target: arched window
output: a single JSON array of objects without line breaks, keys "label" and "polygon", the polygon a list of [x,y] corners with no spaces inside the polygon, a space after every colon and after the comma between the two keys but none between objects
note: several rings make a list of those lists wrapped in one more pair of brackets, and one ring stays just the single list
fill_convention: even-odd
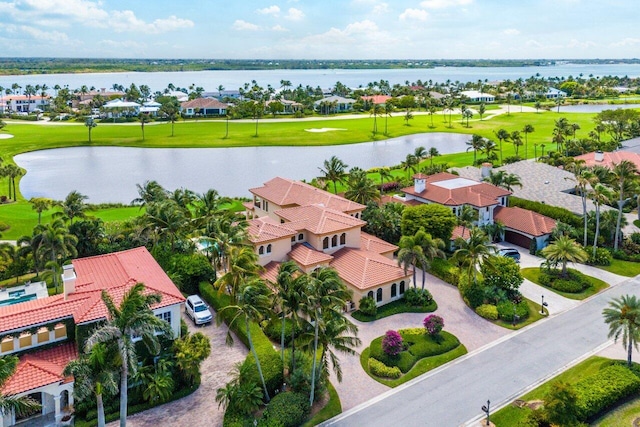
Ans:
[{"label": "arched window", "polygon": [[340,245],[345,245],[346,243],[346,233],[342,233],[340,236]]},{"label": "arched window", "polygon": [[325,237],[323,240],[323,249],[328,249],[329,247],[329,237]]},{"label": "arched window", "polygon": [[332,242],[331,246],[334,247],[338,245],[338,236],[336,235],[335,234],[332,238]]},{"label": "arched window", "polygon": [[301,233],[299,234],[298,235],[298,241],[300,241],[304,239],[304,235],[305,234]]},{"label": "arched window", "polygon": [[292,236],[291,238],[291,242],[294,243],[295,243],[296,239],[295,236]]},{"label": "arched window", "polygon": [[401,281],[400,283],[399,294],[402,295],[405,293],[405,281]]},{"label": "arched window", "polygon": [[373,298],[374,296],[374,295],[373,291],[369,291],[367,295],[367,297]]},{"label": "arched window", "polygon": [[393,298],[397,296],[397,284],[395,283],[393,283],[391,287],[391,298]]},{"label": "arched window", "polygon": [[259,255],[263,255],[264,253],[264,246],[260,246],[258,250]]},{"label": "arched window", "polygon": [[272,249],[272,244],[268,244],[266,249],[266,253],[268,254],[271,253]]},{"label": "arched window", "polygon": [[376,300],[377,302],[381,302],[383,297],[383,293],[382,288],[378,288],[376,292]]}]

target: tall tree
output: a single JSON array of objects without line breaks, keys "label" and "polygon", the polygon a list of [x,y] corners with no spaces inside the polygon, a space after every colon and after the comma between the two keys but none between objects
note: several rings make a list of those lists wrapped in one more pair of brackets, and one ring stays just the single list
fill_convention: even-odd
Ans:
[{"label": "tall tree", "polygon": [[413,281],[413,287],[417,289],[417,276],[416,271],[418,264],[424,272],[428,262],[420,243],[416,237],[417,232],[415,236],[408,235],[402,236],[398,245],[399,247],[397,258],[398,265],[403,267],[406,276],[409,267],[412,267]]},{"label": "tall tree", "polygon": [[41,217],[43,212],[51,208],[54,204],[53,200],[47,198],[39,197],[31,198],[28,202],[32,205],[32,209],[38,213],[38,225],[42,224],[41,223]]},{"label": "tall tree", "polygon": [[145,293],[145,286],[141,283],[137,283],[124,295],[119,306],[116,306],[112,298],[106,290],[102,291],[101,297],[107,309],[107,322],[96,329],[86,341],[86,350],[90,351],[99,343],[113,344],[117,346],[119,354],[120,366],[120,427],[126,427],[127,414],[128,386],[129,375],[136,375],[138,367],[138,357],[133,337],[140,336],[148,351],[153,355],[158,354],[160,348],[158,333],[173,336],[170,325],[156,316],[150,308],[161,301],[161,295],[156,293]]},{"label": "tall tree", "polygon": [[433,237],[422,229],[418,231],[414,237],[415,241],[422,249],[424,257],[426,261],[423,271],[422,278],[422,291],[425,287],[426,275],[426,269],[430,267],[430,263],[436,258],[447,258],[444,252],[445,246],[444,240],[437,238],[431,238]]},{"label": "tall tree", "polygon": [[373,103],[369,112],[371,117],[373,117],[373,125],[372,134],[375,135],[378,133],[377,121],[377,117],[382,116],[384,112],[384,107],[383,109],[382,105]]},{"label": "tall tree", "polygon": [[384,107],[385,123],[385,128],[384,135],[388,135],[388,118],[391,117],[395,109],[395,105],[389,100],[385,103]]},{"label": "tall tree", "polygon": [[601,183],[594,184],[593,190],[590,192],[589,196],[594,203],[595,207],[596,223],[594,240],[593,249],[593,255],[595,258],[597,248],[600,231],[600,209],[602,204],[606,204],[610,202],[613,196],[613,194],[610,189]]},{"label": "tall tree", "polygon": [[257,263],[258,257],[253,248],[248,246],[232,246],[229,253],[228,260],[228,271],[216,280],[215,284],[219,292],[227,292],[231,297],[232,301],[237,301],[240,290],[241,291],[243,284],[247,282],[251,279],[257,277],[261,267]]},{"label": "tall tree", "polygon": [[145,124],[150,122],[151,120],[148,114],[146,113],[140,113],[138,116],[138,121],[140,122],[142,135],[142,140],[145,141]]},{"label": "tall tree", "polygon": [[89,209],[89,206],[85,202],[89,197],[75,190],[69,193],[66,197],[65,200],[61,202],[62,212],[60,212],[61,216],[68,219],[71,224],[75,218],[86,218],[86,213]]},{"label": "tall tree", "polygon": [[345,193],[345,198],[364,205],[371,201],[378,200],[380,197],[380,193],[377,189],[375,183],[367,175],[366,171],[360,169],[350,171],[347,182],[347,189]]},{"label": "tall tree", "polygon": [[543,249],[542,254],[546,259],[554,263],[562,263],[561,275],[566,278],[567,272],[567,262],[583,262],[588,259],[588,255],[576,241],[568,236],[562,235],[557,238],[554,242]]},{"label": "tall tree", "polygon": [[428,157],[430,160],[430,167],[433,167],[433,161],[435,157],[440,156],[440,154],[437,148],[435,147],[431,147],[428,152]]},{"label": "tall tree", "polygon": [[87,127],[88,131],[88,141],[89,143],[93,142],[91,137],[93,128],[97,127],[98,125],[92,117],[88,117],[85,121],[85,126]]},{"label": "tall tree", "polygon": [[473,134],[471,140],[467,141],[466,144],[468,147],[466,151],[473,150],[474,157],[473,164],[476,165],[477,163],[477,152],[482,149],[482,148],[484,144],[484,139],[481,135],[475,134]]},{"label": "tall tree", "polygon": [[527,159],[528,157],[528,134],[534,132],[535,128],[530,124],[528,124],[523,127],[522,132],[524,134],[525,138],[525,153],[524,158]]},{"label": "tall tree", "polygon": [[323,165],[324,169],[319,167],[319,169],[322,174],[324,179],[333,182],[334,189],[334,193],[337,194],[337,182],[343,182],[347,174],[346,171],[348,165],[346,164],[336,156],[333,156],[329,159],[324,161]]},{"label": "tall tree", "polygon": [[638,343],[640,340],[640,302],[635,295],[624,295],[609,302],[609,307],[603,310],[604,321],[608,324],[609,328],[608,338],[613,338],[616,342],[621,337],[623,346],[627,349],[627,363],[630,368],[632,365],[632,356],[633,348],[638,349]]},{"label": "tall tree", "polygon": [[474,283],[477,283],[477,265],[485,261],[487,258],[495,253],[495,247],[490,242],[490,238],[483,230],[478,227],[473,227],[470,231],[469,239],[457,238],[455,244],[458,248],[454,254],[454,258],[460,265],[467,266],[469,277],[473,277]]},{"label": "tall tree", "polygon": [[171,136],[174,137],[174,125],[176,121],[179,116],[181,107],[179,101],[174,97],[170,97],[167,101],[163,102],[158,112],[169,120],[171,124]]},{"label": "tall tree", "polygon": [[500,162],[503,163],[503,149],[502,145],[503,141],[505,141],[509,140],[510,136],[509,132],[502,128],[501,128],[494,132],[499,141],[500,158]]},{"label": "tall tree", "polygon": [[619,196],[618,201],[618,214],[614,242],[614,250],[618,250],[621,230],[621,221],[623,214],[623,208],[627,200],[625,197],[628,193],[630,185],[630,182],[636,179],[639,172],[634,163],[628,160],[624,160],[617,164],[614,163],[611,172],[612,179],[614,179],[618,185],[617,191]]}]

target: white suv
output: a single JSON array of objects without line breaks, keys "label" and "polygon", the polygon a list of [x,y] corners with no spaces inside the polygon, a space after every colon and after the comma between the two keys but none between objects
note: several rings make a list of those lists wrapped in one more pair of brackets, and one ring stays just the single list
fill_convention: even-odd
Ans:
[{"label": "white suv", "polygon": [[185,310],[188,316],[191,317],[195,324],[199,325],[208,323],[212,321],[212,314],[209,308],[202,300],[198,295],[192,295],[187,298],[185,306]]}]

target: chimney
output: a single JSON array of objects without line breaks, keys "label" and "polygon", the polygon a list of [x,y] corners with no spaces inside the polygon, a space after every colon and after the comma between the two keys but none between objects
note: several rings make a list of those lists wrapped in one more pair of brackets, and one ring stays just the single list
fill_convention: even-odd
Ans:
[{"label": "chimney", "polygon": [[599,150],[594,153],[594,160],[597,162],[602,162],[604,159],[604,155],[602,151]]},{"label": "chimney", "polygon": [[416,193],[420,193],[424,191],[426,187],[426,178],[427,176],[423,174],[417,174],[413,176],[414,180],[414,189]]},{"label": "chimney", "polygon": [[486,162],[481,164],[481,178],[485,178],[489,176],[492,168],[492,163]]},{"label": "chimney", "polygon": [[76,276],[75,271],[72,264],[68,264],[63,266],[63,272],[62,276],[64,297],[66,301],[68,295],[75,292]]}]

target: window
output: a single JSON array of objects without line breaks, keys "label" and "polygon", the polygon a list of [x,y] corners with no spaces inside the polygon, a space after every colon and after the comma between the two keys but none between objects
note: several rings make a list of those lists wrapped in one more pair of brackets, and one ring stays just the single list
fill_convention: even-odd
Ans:
[{"label": "window", "polygon": [[346,233],[342,233],[340,236],[340,245],[345,245],[346,243]]},{"label": "window", "polygon": [[32,346],[32,335],[27,332],[23,332],[19,337],[19,342],[20,348],[23,348]]},{"label": "window", "polygon": [[171,311],[168,311],[164,312],[156,314],[156,317],[167,322],[167,323],[171,324],[172,317],[171,315]]},{"label": "window", "polygon": [[0,352],[4,353],[6,352],[13,351],[14,349],[14,342],[13,337],[5,337],[0,343]]},{"label": "window", "polygon": [[338,236],[336,235],[335,234],[332,238],[331,246],[334,247],[338,246]]},{"label": "window", "polygon": [[405,281],[401,281],[400,283],[399,294],[402,295],[405,293]]},{"label": "window", "polygon": [[373,291],[369,291],[367,295],[367,297],[373,298],[374,296],[374,295]]},{"label": "window", "polygon": [[63,324],[57,324],[54,329],[54,333],[55,339],[66,338],[67,336],[67,330],[65,325]]},{"label": "window", "polygon": [[382,288],[378,288],[376,292],[376,302],[381,302],[383,297],[383,293]]},{"label": "window", "polygon": [[269,254],[271,253],[272,249],[272,244],[268,244],[266,249],[266,253]]},{"label": "window", "polygon": [[259,255],[264,255],[264,246],[260,246],[258,250]]},{"label": "window", "polygon": [[391,287],[391,297],[393,298],[397,296],[397,287],[396,283],[393,283]]},{"label": "window", "polygon": [[328,249],[329,247],[329,237],[325,237],[323,240],[323,249]]},{"label": "window", "polygon": [[281,224],[284,224],[285,222],[284,218],[283,220],[282,218],[280,221]]},{"label": "window", "polygon": [[305,234],[301,233],[299,234],[298,235],[298,241],[300,241],[304,239],[304,235]]},{"label": "window", "polygon": [[295,243],[296,239],[295,236],[292,236],[291,238],[291,242],[294,243]]},{"label": "window", "polygon": [[264,200],[264,210],[268,212],[269,208],[269,204],[268,201]]},{"label": "window", "polygon": [[37,332],[37,338],[38,344],[46,342],[49,340],[49,330],[45,327],[41,327]]}]

